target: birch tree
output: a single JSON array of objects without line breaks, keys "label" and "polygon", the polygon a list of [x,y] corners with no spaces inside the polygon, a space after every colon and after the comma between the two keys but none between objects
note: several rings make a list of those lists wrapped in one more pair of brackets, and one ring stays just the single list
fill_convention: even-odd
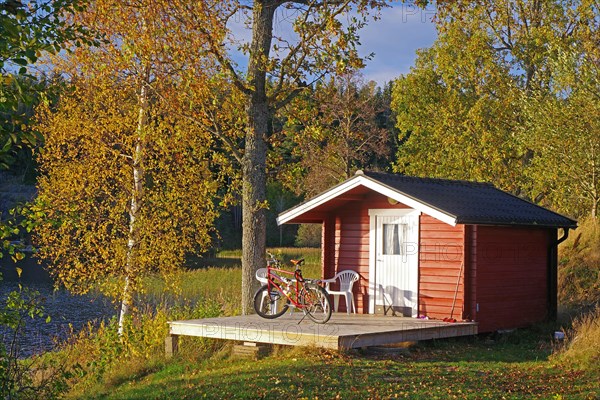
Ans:
[{"label": "birch tree", "polygon": [[561,46],[558,42],[552,47],[555,54],[550,63],[554,72],[554,81],[547,94],[539,94],[523,101],[527,104],[527,118],[524,128],[523,142],[533,153],[532,159],[525,172],[531,179],[533,197],[541,199],[561,211],[576,216],[590,215],[596,219],[600,211],[600,47],[600,4],[596,1],[582,1],[575,10],[582,22],[576,32],[571,46]]},{"label": "birch tree", "polygon": [[177,118],[180,94],[186,87],[186,79],[193,75],[196,86],[209,80],[210,66],[194,55],[204,45],[201,36],[164,13],[163,3],[156,1],[99,0],[90,4],[88,11],[77,16],[81,24],[101,34],[105,39],[100,47],[77,48],[63,59],[56,59],[57,71],[68,77],[71,87],[61,98],[55,109],[47,105],[39,116],[39,128],[47,140],[39,158],[42,175],[39,181],[39,198],[31,211],[38,221],[36,241],[42,257],[51,261],[50,271],[59,282],[75,293],[86,293],[94,284],[120,301],[120,330],[132,304],[133,294],[140,289],[140,278],[147,273],[158,270],[167,276],[182,264],[186,253],[206,248],[210,242],[209,234],[216,212],[213,202],[218,186],[211,170],[211,135],[191,122]]}]

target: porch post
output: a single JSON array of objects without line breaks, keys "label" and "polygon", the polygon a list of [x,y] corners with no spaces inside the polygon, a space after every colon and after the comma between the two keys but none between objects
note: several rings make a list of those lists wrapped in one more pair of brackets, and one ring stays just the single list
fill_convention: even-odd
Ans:
[{"label": "porch post", "polygon": [[321,275],[323,279],[331,278],[334,272],[335,252],[335,219],[329,216],[324,219],[322,226],[322,242],[321,246],[322,256],[322,268]]}]

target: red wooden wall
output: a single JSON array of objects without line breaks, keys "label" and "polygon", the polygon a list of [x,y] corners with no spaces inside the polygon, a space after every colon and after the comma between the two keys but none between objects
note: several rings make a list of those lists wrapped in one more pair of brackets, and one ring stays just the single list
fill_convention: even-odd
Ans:
[{"label": "red wooden wall", "polygon": [[463,319],[464,291],[464,286],[466,270],[464,263],[464,225],[451,226],[428,215],[422,214],[420,220],[419,279],[419,314],[439,319],[448,318]]},{"label": "red wooden wall", "polygon": [[540,228],[516,227],[472,226],[468,235],[471,246],[470,256],[471,260],[470,273],[471,277],[470,304],[469,308],[474,319],[479,323],[478,332],[484,332],[521,327],[545,319],[548,311],[548,248],[553,230]]},{"label": "red wooden wall", "polygon": [[[463,319],[464,291],[465,274],[467,270],[464,266],[464,230],[462,226],[453,227],[423,213],[420,218],[419,297],[419,314],[442,319],[448,317]],[[328,219],[324,222],[323,237],[323,277],[328,278],[333,277],[337,271],[349,269],[359,272],[361,279],[354,287],[356,307],[358,313],[368,313],[369,300],[368,293],[369,271],[369,233],[370,225],[368,209],[402,209],[408,207],[402,204],[391,205],[384,196],[372,192],[362,201],[350,202],[331,213]],[[340,301],[340,311],[345,311],[345,303]]]},{"label": "red wooden wall", "polygon": [[[554,230],[526,227],[472,226],[459,225],[454,227],[421,213],[419,235],[419,314],[440,319],[448,317],[479,321],[479,333],[523,326],[545,319],[548,309],[548,288],[547,279],[548,257],[547,250]],[[368,313],[369,251],[369,209],[407,208],[401,204],[391,205],[384,196],[372,192],[361,200],[351,201],[329,213],[323,224],[323,277],[328,278],[333,277],[337,271],[348,269],[358,271],[362,279],[353,287],[358,313]],[[340,311],[345,312],[345,301],[340,301]]]},{"label": "red wooden wall", "polygon": [[[365,300],[364,295],[368,293],[367,286],[368,282],[369,256],[369,220],[363,216],[363,204],[359,202],[351,202],[336,212],[332,212],[324,222],[322,243],[323,251],[323,278],[331,278],[339,271],[348,269],[356,271],[361,275],[360,280],[354,285],[353,290],[357,312],[362,313]],[[346,311],[345,301],[340,301],[340,311]]]}]

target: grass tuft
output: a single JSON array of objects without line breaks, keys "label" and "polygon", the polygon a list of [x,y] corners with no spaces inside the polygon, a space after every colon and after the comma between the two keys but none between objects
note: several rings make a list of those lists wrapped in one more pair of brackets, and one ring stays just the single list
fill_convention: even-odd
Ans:
[{"label": "grass tuft", "polygon": [[600,374],[600,306],[597,306],[595,309],[574,319],[571,330],[567,330],[566,341],[563,347],[555,356],[558,361],[570,367],[587,370],[596,374]]}]

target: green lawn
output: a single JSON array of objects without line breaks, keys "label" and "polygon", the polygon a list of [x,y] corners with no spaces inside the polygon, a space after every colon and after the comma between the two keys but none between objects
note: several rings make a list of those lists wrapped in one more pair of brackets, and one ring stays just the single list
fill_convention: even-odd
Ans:
[{"label": "green lawn", "polygon": [[475,338],[447,340],[420,344],[403,353],[340,353],[314,349],[279,349],[272,355],[257,361],[235,360],[223,355],[226,349],[211,358],[190,360],[183,357],[168,362],[154,372],[139,375],[118,385],[104,388],[102,392],[88,395],[91,399],[162,399],[237,398],[244,399],[267,398],[348,399],[409,398],[426,399],[469,398],[476,399],[491,398],[597,399],[600,394],[597,384],[597,377],[585,372],[562,369],[548,361],[551,348],[549,340],[544,341],[535,333],[526,330],[498,340]]},{"label": "green lawn", "polygon": [[[584,371],[566,367],[563,359],[552,358],[553,346],[551,335],[560,326],[547,324],[495,337],[484,336],[424,342],[401,351],[382,353],[356,351],[341,353],[311,348],[293,348],[275,347],[269,356],[256,361],[234,359],[230,356],[231,344],[216,340],[181,337],[179,356],[170,360],[164,360],[163,345],[167,318],[182,318],[177,312],[197,312],[203,315],[233,315],[239,312],[241,277],[238,253],[219,254],[217,267],[203,266],[180,272],[177,293],[170,293],[158,276],[147,280],[145,296],[149,303],[162,304],[164,327],[157,328],[157,317],[151,317],[139,325],[141,348],[128,355],[105,360],[105,368],[94,368],[96,364],[103,366],[94,356],[86,362],[88,376],[68,394],[66,398],[107,399],[254,399],[258,398],[279,399],[385,399],[389,398],[442,399],[454,398],[461,399],[600,399],[598,368],[590,367],[592,359]],[[307,261],[304,271],[307,277],[320,277],[319,249],[279,249],[275,252],[285,261],[305,256]],[[587,337],[596,338],[577,348],[597,359],[598,330],[594,326],[596,319],[590,319],[590,330],[579,330]],[[86,342],[92,350],[97,343],[113,343],[99,336]],[[200,304],[196,307],[177,309],[180,304]],[[83,354],[96,354],[80,344]],[[573,353],[575,362],[585,357]],[[143,333],[159,332],[147,338]]]}]

